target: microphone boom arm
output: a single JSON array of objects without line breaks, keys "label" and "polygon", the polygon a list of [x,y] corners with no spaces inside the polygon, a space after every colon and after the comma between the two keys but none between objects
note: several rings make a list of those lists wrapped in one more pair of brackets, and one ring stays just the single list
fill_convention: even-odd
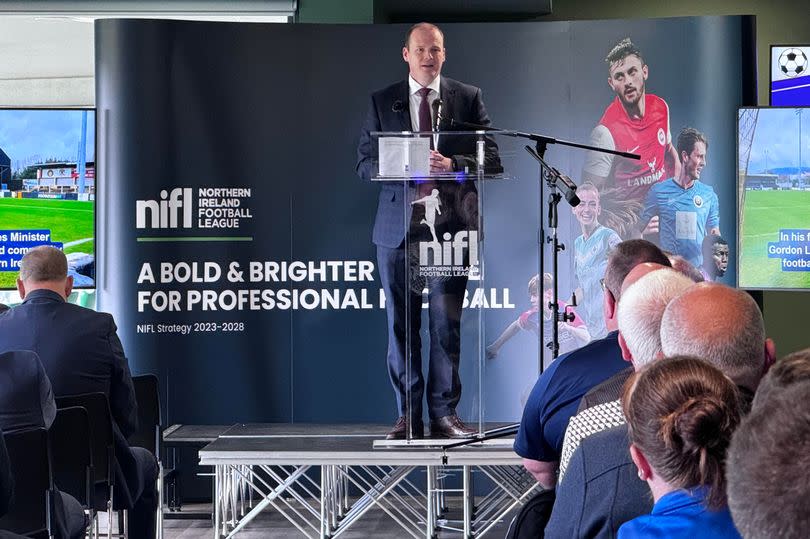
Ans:
[{"label": "microphone boom arm", "polygon": [[544,146],[550,144],[558,144],[571,147],[606,153],[640,161],[641,155],[633,153],[607,149],[585,144],[569,141],[539,134],[511,130],[507,130],[489,126],[458,121],[451,118],[451,126],[456,126],[468,129],[490,131],[505,136],[528,139]]}]

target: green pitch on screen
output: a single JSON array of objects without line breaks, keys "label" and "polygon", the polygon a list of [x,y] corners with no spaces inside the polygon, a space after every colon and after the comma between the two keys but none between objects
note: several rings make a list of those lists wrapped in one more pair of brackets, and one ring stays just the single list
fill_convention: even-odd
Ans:
[{"label": "green pitch on screen", "polygon": [[[94,202],[74,201],[68,200],[0,198],[0,228],[6,230],[47,229],[51,231],[51,241],[66,243],[82,240],[88,240],[65,248],[65,253],[80,252],[94,254]],[[0,288],[15,287],[17,272],[0,272]]]},{"label": "green pitch on screen", "polygon": [[782,272],[780,258],[767,258],[767,243],[779,241],[779,230],[784,229],[810,229],[810,192],[794,190],[774,191],[765,191],[747,190],[745,194],[742,225],[740,231],[741,243],[739,265],[739,287],[744,288],[810,288],[810,272]]}]

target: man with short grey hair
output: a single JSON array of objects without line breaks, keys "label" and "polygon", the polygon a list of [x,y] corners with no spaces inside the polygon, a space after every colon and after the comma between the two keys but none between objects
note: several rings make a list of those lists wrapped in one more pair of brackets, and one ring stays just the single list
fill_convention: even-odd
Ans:
[{"label": "man with short grey hair", "polygon": [[155,538],[157,463],[154,456],[143,448],[128,446],[127,439],[137,428],[137,407],[131,374],[112,315],[70,304],[66,300],[72,291],[73,279],[67,273],[67,260],[63,252],[53,246],[40,246],[27,251],[20,263],[20,276],[16,284],[23,303],[0,316],[0,352],[15,350],[31,350],[38,354],[56,397],[102,391],[108,398],[114,425],[116,466],[115,473],[114,509],[130,509],[129,538]]},{"label": "man with short grey hair", "polygon": [[624,358],[632,363],[636,371],[663,355],[662,350],[660,332],[663,313],[669,302],[696,283],[681,273],[671,268],[661,268],[642,277],[627,289],[619,306],[618,316],[619,330],[619,343],[622,348]]}]

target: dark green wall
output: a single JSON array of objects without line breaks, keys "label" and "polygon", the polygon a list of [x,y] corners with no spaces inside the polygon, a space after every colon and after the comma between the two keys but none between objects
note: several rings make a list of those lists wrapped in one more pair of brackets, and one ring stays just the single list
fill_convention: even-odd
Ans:
[{"label": "dark green wall", "polygon": [[[541,17],[536,20],[564,20],[671,17],[682,16],[752,14],[757,16],[758,97],[760,105],[768,105],[769,67],[769,44],[790,43],[810,43],[810,2],[803,0],[682,0],[676,2],[664,2],[660,0],[553,0],[553,15]],[[804,293],[768,292],[764,294],[764,314],[768,333],[776,342],[779,355],[810,346],[810,339],[802,332],[800,320],[810,320],[810,296]],[[371,23],[373,19],[373,0],[299,0],[299,22],[346,23]]]},{"label": "dark green wall", "polygon": [[299,0],[298,22],[307,23],[373,23],[373,0]]},{"label": "dark green wall", "polygon": [[810,4],[805,0],[701,0],[681,0],[673,2],[628,0],[616,0],[609,2],[598,0],[554,0],[554,14],[537,20],[565,20],[588,19],[691,16],[700,15],[729,15],[752,14],[757,16],[757,34],[759,78],[759,104],[768,104],[768,92],[769,45],[790,42],[810,42],[810,26],[806,23],[810,12]]}]

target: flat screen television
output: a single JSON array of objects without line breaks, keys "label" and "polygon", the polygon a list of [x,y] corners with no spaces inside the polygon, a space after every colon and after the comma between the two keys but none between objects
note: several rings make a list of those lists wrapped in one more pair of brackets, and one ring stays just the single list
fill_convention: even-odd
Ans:
[{"label": "flat screen television", "polygon": [[76,288],[95,288],[95,283],[96,117],[95,109],[22,109],[0,108],[0,289],[14,289],[19,272],[19,262],[27,250],[39,245],[52,245],[63,250],[67,255],[69,267]]},{"label": "flat screen television", "polygon": [[741,288],[754,289],[778,289],[801,290],[810,289],[810,108],[741,108],[738,112],[738,192],[740,197],[738,225],[738,283]]},{"label": "flat screen television", "polygon": [[770,49],[770,106],[810,106],[810,45],[772,45]]}]

